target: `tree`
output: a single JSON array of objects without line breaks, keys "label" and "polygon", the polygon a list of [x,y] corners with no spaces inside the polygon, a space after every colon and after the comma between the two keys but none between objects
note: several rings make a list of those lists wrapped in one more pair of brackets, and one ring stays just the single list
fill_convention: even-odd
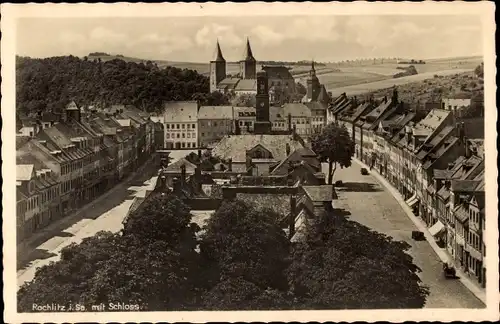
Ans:
[{"label": "tree", "polygon": [[[204,268],[212,272],[206,275],[208,284],[207,293],[203,298],[205,305],[222,309],[231,309],[240,305],[239,300],[248,300],[249,296],[259,295],[267,301],[263,296],[267,290],[273,294],[286,294],[287,286],[285,271],[288,265],[289,242],[284,232],[278,225],[275,216],[240,201],[225,201],[209,220],[201,239],[200,246],[200,252],[205,264]],[[254,300],[254,306],[258,308],[267,308],[269,304],[256,305]],[[230,298],[235,295],[240,297]]]},{"label": "tree", "polygon": [[300,306],[309,309],[369,309],[392,308],[420,308],[424,306],[428,291],[427,287],[423,286],[417,274],[420,270],[413,262],[412,257],[405,252],[411,247],[405,242],[396,242],[386,235],[375,232],[360,224],[329,213],[319,216],[317,222],[308,225],[304,241],[294,244],[292,252],[292,263],[288,270],[288,275],[291,288],[298,300]]},{"label": "tree", "polygon": [[244,94],[237,95],[232,99],[231,103],[233,106],[242,107],[255,107],[256,103],[256,95],[254,94],[248,94],[244,93]]},{"label": "tree", "polygon": [[81,244],[73,244],[61,250],[61,259],[39,269],[36,273],[33,281],[22,286],[18,294],[18,306],[20,311],[33,311],[32,304],[57,303],[68,307],[72,304],[80,303],[88,305],[121,301],[136,305],[142,310],[186,309],[195,304],[199,283],[198,274],[201,270],[199,256],[195,249],[197,244],[195,234],[199,228],[190,223],[191,218],[188,208],[174,195],[148,197],[143,204],[130,217],[126,223],[123,233],[113,234],[109,232],[101,232],[94,236],[83,240]]},{"label": "tree", "polygon": [[329,164],[328,177],[328,183],[332,185],[333,176],[338,164],[342,168],[351,166],[351,160],[354,154],[355,145],[345,126],[340,126],[337,124],[333,123],[328,125],[319,133],[314,134],[311,136],[312,150],[317,153],[321,162],[326,162]]}]

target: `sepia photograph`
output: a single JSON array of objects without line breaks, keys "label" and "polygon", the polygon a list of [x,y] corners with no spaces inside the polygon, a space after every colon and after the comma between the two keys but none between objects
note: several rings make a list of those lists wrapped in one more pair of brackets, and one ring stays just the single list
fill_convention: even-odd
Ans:
[{"label": "sepia photograph", "polygon": [[2,5],[2,146],[3,208],[4,268],[6,321],[128,321],[134,320],[205,321],[342,320],[346,321],[469,320],[496,320],[499,315],[497,172],[494,43],[494,6],[489,3],[349,3],[254,3]]}]

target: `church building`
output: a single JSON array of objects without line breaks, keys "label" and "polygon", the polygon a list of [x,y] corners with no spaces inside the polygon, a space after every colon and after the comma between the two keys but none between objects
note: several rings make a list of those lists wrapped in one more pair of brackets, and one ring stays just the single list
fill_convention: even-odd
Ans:
[{"label": "church building", "polygon": [[312,102],[318,102],[326,104],[329,102],[329,96],[324,85],[321,84],[316,74],[315,66],[314,65],[314,61],[312,61],[311,68],[307,82],[307,94],[303,97],[302,101],[303,103]]}]

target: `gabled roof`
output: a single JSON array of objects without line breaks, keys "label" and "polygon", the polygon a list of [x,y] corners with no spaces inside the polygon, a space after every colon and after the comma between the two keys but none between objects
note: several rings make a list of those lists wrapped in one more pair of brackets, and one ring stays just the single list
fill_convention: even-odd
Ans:
[{"label": "gabled roof", "polygon": [[[439,132],[429,140],[417,150],[416,157],[421,160],[422,160],[428,155],[432,152],[435,152],[439,145],[449,138],[452,133],[454,129],[453,126],[446,126]],[[448,142],[451,143],[451,141]]]},{"label": "gabled roof", "polygon": [[304,186],[302,187],[303,189],[313,202],[329,202],[333,200],[334,194],[333,186],[331,185],[321,185],[317,186]]},{"label": "gabled roof", "polygon": [[324,85],[322,83],[320,90],[320,91],[316,100],[316,101],[326,103],[328,103],[330,100],[329,96]]},{"label": "gabled roof", "polygon": [[236,85],[234,89],[236,91],[256,91],[257,89],[257,80],[255,79],[241,79]]},{"label": "gabled roof", "polygon": [[198,103],[195,101],[168,101],[170,102],[165,102],[164,107],[164,114],[165,122],[196,122],[198,113]]},{"label": "gabled roof", "polygon": [[16,164],[16,180],[19,181],[27,181],[31,180],[34,175],[34,165],[32,164]]},{"label": "gabled roof", "polygon": [[290,200],[290,194],[272,194],[266,193],[262,194],[258,194],[236,193],[236,199],[241,200],[256,207],[258,209],[270,209],[282,216],[289,214],[291,209]]},{"label": "gabled roof", "polygon": [[311,110],[319,110],[326,111],[327,107],[328,109],[328,104],[323,102],[319,102],[313,101],[311,102],[305,102],[301,103],[303,104],[309,108]]},{"label": "gabled roof", "polygon": [[280,66],[262,66],[262,70],[266,71],[267,75],[269,79],[293,79],[293,77],[290,72],[290,69],[287,67],[282,65]]},{"label": "gabled roof", "polygon": [[291,151],[304,146],[298,141],[294,141],[291,135],[245,134],[247,135],[230,135],[226,136],[216,144],[212,151],[213,155],[225,159],[232,158],[234,162],[246,162],[246,152],[259,144],[269,151],[270,151],[274,159],[281,160],[286,158],[286,144],[289,143]]},{"label": "gabled roof", "polygon": [[186,174],[194,173],[196,168],[196,165],[190,162],[186,159],[182,158],[177,161],[169,165],[166,169],[162,170],[163,171],[169,173],[180,173],[181,171],[181,167],[183,164],[186,168]]},{"label": "gabled roof", "polygon": [[309,117],[311,116],[311,112],[309,108],[305,105],[301,103],[285,103],[283,106],[283,112],[286,117],[290,114],[294,117]]},{"label": "gabled roof", "polygon": [[231,106],[201,106],[198,112],[198,119],[233,119],[233,107]]},{"label": "gabled roof", "polygon": [[413,128],[413,136],[421,136],[427,138],[432,135],[435,131],[446,119],[450,114],[450,112],[445,110],[437,109],[433,109],[426,117],[416,124]]},{"label": "gabled roof", "polygon": [[480,180],[452,180],[451,183],[451,190],[457,192],[474,192],[478,186],[481,182]]},{"label": "gabled roof", "polygon": [[454,137],[450,137],[443,142],[439,144],[438,145],[434,151],[425,157],[426,160],[423,165],[423,168],[426,169],[431,168],[434,163],[437,160],[443,156],[453,147],[455,143],[459,141],[458,138]]},{"label": "gabled roof", "polygon": [[313,167],[314,169],[310,171],[316,172],[316,170],[321,169],[321,162],[316,158],[317,154],[310,149],[306,147],[302,147],[295,150],[284,159],[272,170],[271,175],[284,174],[289,169],[283,170],[283,166],[287,165],[290,162],[306,162],[308,165]]},{"label": "gabled roof", "polygon": [[289,116],[285,115],[284,108],[282,107],[274,106],[270,106],[269,109],[270,118],[270,122],[279,121],[281,121],[287,119],[288,117]]}]

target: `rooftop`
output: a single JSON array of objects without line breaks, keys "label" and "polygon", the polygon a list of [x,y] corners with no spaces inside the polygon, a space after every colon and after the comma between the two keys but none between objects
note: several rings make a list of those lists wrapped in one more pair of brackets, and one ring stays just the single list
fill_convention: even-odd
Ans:
[{"label": "rooftop", "polygon": [[450,114],[450,112],[445,110],[437,109],[433,109],[426,117],[416,124],[413,128],[413,135],[416,136],[427,137],[433,134],[436,129],[443,123]]},{"label": "rooftop", "polygon": [[257,87],[257,80],[255,79],[241,79],[236,85],[234,89],[236,91],[256,91]]},{"label": "rooftop", "polygon": [[32,164],[16,164],[16,180],[19,181],[28,181],[32,178],[34,171],[34,165]]},{"label": "rooftop", "polygon": [[290,114],[294,117],[310,117],[311,115],[311,110],[305,105],[301,103],[287,103],[283,105],[283,112],[286,117]]},{"label": "rooftop", "polygon": [[251,149],[260,144],[266,149],[270,151],[272,155],[272,157],[278,160],[282,160],[287,157],[286,150],[286,144],[289,144],[291,151],[304,146],[298,141],[294,141],[291,135],[271,135],[265,134],[261,135],[250,134],[246,135],[229,135],[224,137],[212,150],[213,155],[225,159],[232,158],[234,162],[246,162],[246,151]]},{"label": "rooftop", "polygon": [[334,193],[333,186],[331,185],[322,185],[318,186],[303,186],[302,188],[311,199],[314,202],[330,202],[334,197]]},{"label": "rooftop", "polygon": [[164,114],[165,122],[196,122],[198,114],[198,103],[195,101],[171,101],[169,102],[165,102],[164,107]]},{"label": "rooftop", "polygon": [[198,119],[233,119],[233,107],[231,106],[201,106],[198,112]]}]

